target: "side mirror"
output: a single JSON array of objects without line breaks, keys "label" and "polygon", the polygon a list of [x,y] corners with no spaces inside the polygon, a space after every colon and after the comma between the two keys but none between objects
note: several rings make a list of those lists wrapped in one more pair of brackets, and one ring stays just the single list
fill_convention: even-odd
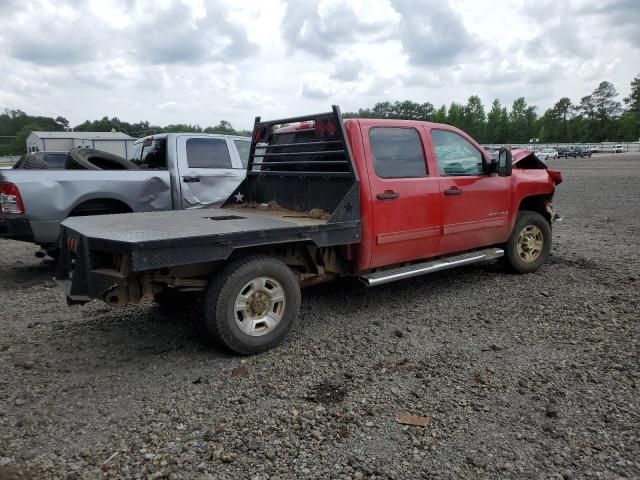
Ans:
[{"label": "side mirror", "polygon": [[511,176],[512,172],[512,155],[510,149],[503,147],[499,150],[497,165],[497,172],[499,176]]}]

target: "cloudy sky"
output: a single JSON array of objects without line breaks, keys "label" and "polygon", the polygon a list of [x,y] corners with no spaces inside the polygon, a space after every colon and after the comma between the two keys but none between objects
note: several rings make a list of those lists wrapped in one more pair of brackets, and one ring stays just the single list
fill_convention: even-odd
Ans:
[{"label": "cloudy sky", "polygon": [[323,111],[336,102],[346,112],[387,100],[430,101],[437,106],[455,100],[460,102],[477,93],[487,105],[496,97],[507,104],[520,95],[539,107],[539,114],[563,95],[576,101],[593,90],[602,79],[612,81],[624,97],[628,93],[630,81],[640,70],[640,0],[148,0],[0,0],[0,108],[19,108],[31,114],[66,117],[74,124],[108,115],[128,121],[147,120],[157,124],[196,123],[206,127],[226,118],[236,127],[249,128],[258,113],[265,118]]}]

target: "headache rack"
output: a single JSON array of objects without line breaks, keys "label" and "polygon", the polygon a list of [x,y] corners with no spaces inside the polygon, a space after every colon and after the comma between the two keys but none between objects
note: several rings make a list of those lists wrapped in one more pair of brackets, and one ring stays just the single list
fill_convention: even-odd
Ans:
[{"label": "headache rack", "polygon": [[[339,107],[334,105],[332,111],[310,115],[266,121],[256,116],[253,131],[246,178],[225,203],[225,207],[240,203],[251,205],[271,204],[284,209],[303,212],[318,209],[328,213],[329,221],[359,220],[359,178],[353,159]],[[347,203],[348,212],[340,211],[340,205]]]}]

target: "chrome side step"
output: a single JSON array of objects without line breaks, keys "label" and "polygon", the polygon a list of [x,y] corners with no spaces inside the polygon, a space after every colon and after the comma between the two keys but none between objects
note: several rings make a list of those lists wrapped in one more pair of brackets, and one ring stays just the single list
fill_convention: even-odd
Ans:
[{"label": "chrome side step", "polygon": [[364,284],[370,287],[418,276],[466,265],[478,263],[498,258],[504,256],[504,250],[499,248],[491,248],[438,259],[421,263],[376,272],[365,275],[359,278]]}]

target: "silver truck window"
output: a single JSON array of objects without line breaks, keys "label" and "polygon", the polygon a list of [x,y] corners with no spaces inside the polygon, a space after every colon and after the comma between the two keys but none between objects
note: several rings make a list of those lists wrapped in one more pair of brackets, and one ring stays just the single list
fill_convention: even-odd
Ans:
[{"label": "silver truck window", "polygon": [[159,170],[167,170],[167,162],[166,139],[162,137],[144,141],[140,157],[131,158],[132,162],[138,165],[140,169]]},{"label": "silver truck window", "polygon": [[375,171],[380,178],[402,178],[423,177],[427,175],[426,161],[422,144],[418,131],[412,128],[401,128],[375,127],[370,130],[369,135]]},{"label": "silver truck window", "polygon": [[233,168],[226,140],[222,139],[208,138],[192,138],[187,140],[186,145],[187,161],[189,168]]},{"label": "silver truck window", "polygon": [[247,167],[248,163],[251,144],[251,141],[239,140],[234,140],[235,145],[242,163],[243,167]]}]

